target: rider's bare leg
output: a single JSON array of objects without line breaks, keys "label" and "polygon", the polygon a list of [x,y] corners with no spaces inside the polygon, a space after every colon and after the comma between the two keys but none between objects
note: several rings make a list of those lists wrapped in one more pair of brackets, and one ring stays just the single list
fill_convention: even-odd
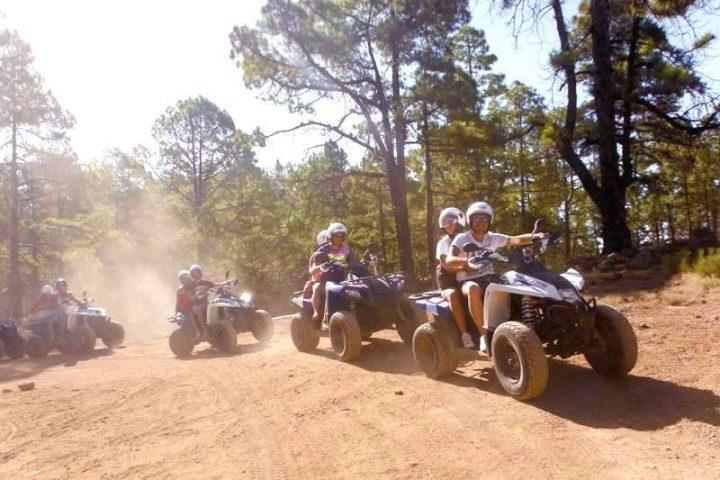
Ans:
[{"label": "rider's bare leg", "polygon": [[202,336],[204,329],[204,315],[206,307],[202,304],[192,305],[191,310],[192,316],[192,320],[198,336]]},{"label": "rider's bare leg", "polygon": [[461,334],[467,333],[467,321],[462,303],[462,293],[455,288],[449,288],[442,290],[442,297],[447,300],[455,322]]},{"label": "rider's bare leg", "polygon": [[313,321],[318,321],[320,313],[323,309],[324,297],[324,286],[320,283],[316,283],[313,285],[312,296],[312,303],[314,311],[313,317]]},{"label": "rider's bare leg", "polygon": [[483,301],[482,294],[483,292],[480,286],[474,282],[470,281],[463,284],[462,289],[463,294],[467,296],[470,313],[480,335],[483,335],[485,332],[483,312]]}]

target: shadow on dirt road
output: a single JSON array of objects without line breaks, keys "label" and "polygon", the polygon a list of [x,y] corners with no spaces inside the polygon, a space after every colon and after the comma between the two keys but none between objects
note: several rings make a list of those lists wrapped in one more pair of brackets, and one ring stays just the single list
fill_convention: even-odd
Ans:
[{"label": "shadow on dirt road", "polygon": [[108,348],[98,348],[86,354],[65,354],[53,352],[46,357],[39,359],[30,359],[26,358],[18,360],[3,361],[0,365],[0,382],[22,380],[38,374],[43,370],[60,365],[67,367],[72,367],[79,363],[112,355],[115,350]]},{"label": "shadow on dirt road", "polygon": [[[527,403],[550,413],[579,424],[595,428],[627,428],[640,431],[656,430],[675,424],[684,419],[720,427],[720,396],[711,390],[695,388],[648,377],[631,375],[622,379],[608,379],[596,374],[588,367],[580,366],[557,360],[550,360],[550,376],[548,388],[542,396]],[[455,374],[444,381],[459,386],[469,388],[478,388],[493,394],[507,395],[498,383],[492,367],[487,366],[480,368],[473,368],[474,376]]]},{"label": "shadow on dirt road", "polygon": [[[420,371],[414,360],[411,349],[399,340],[395,341],[379,338],[371,338],[369,341],[363,342],[361,353],[358,357],[348,364],[370,371],[406,375],[411,375]],[[327,358],[334,361],[338,361],[334,352],[328,349],[320,348],[308,353]]]},{"label": "shadow on dirt road", "polygon": [[225,352],[219,350],[208,345],[207,348],[194,351],[189,357],[183,358],[177,358],[179,361],[188,361],[215,358],[230,357],[250,353],[258,352],[266,349],[270,346],[267,344],[254,343],[252,344],[238,344],[233,351]]}]

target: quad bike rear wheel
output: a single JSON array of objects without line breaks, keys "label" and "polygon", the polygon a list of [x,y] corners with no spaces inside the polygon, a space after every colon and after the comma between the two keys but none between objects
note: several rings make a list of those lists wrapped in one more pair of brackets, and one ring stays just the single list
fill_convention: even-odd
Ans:
[{"label": "quad bike rear wheel", "polygon": [[262,344],[266,344],[272,337],[274,333],[274,322],[272,316],[267,312],[263,310],[257,310],[253,316],[253,319],[251,327],[251,332],[255,339]]},{"label": "quad bike rear wheel", "polygon": [[237,345],[237,333],[233,325],[230,321],[222,319],[224,320],[218,320],[208,323],[207,327],[211,345],[222,352],[228,353],[234,351]]},{"label": "quad bike rear wheel", "polygon": [[20,359],[25,355],[26,351],[26,341],[22,336],[18,335],[14,335],[5,339],[5,352],[9,358],[14,359]]},{"label": "quad bike rear wheel", "polygon": [[607,377],[619,377],[627,375],[634,367],[637,361],[638,351],[637,339],[633,329],[625,316],[611,307],[603,305],[598,305],[595,320],[598,344],[596,348],[585,350],[584,356],[593,369],[598,373]]},{"label": "quad bike rear wheel", "polygon": [[291,317],[290,325],[291,337],[294,345],[299,352],[308,352],[314,350],[319,345],[319,337],[316,333],[310,321],[304,319],[301,314],[296,314]]},{"label": "quad bike rear wheel", "polygon": [[398,301],[398,313],[397,311],[398,320],[396,323],[396,328],[400,337],[405,344],[412,347],[413,343],[413,336],[419,325],[418,314],[415,304],[408,299],[404,298],[400,298]]},{"label": "quad bike rear wheel", "polygon": [[28,355],[31,359],[39,359],[44,357],[48,355],[50,348],[48,344],[43,337],[37,334],[33,334],[27,339],[26,346],[26,351]]},{"label": "quad bike rear wheel", "polygon": [[362,339],[360,328],[354,313],[347,311],[334,312],[330,319],[329,326],[329,334],[333,350],[341,361],[346,362],[350,361],[357,357],[361,351]]},{"label": "quad bike rear wheel", "polygon": [[102,342],[109,348],[114,348],[122,344],[124,340],[125,334],[124,327],[120,324],[116,322],[108,322],[103,331],[101,338]]},{"label": "quad bike rear wheel", "polygon": [[90,327],[86,325],[82,325],[75,328],[70,332],[72,340],[72,344],[75,352],[81,354],[87,354],[94,350],[97,340],[95,331]]},{"label": "quad bike rear wheel", "polygon": [[438,330],[437,331],[431,323],[425,323],[416,329],[414,334],[412,343],[413,353],[415,360],[425,374],[430,378],[437,378],[451,374],[457,366],[458,362],[455,358],[449,346]]},{"label": "quad bike rear wheel", "polygon": [[0,342],[0,362],[5,355],[5,345],[3,341],[1,339]]},{"label": "quad bike rear wheel", "polygon": [[169,346],[174,355],[179,358],[186,358],[190,356],[194,348],[194,343],[190,336],[191,332],[184,328],[178,328],[171,333],[169,340]]},{"label": "quad bike rear wheel", "polygon": [[545,391],[548,381],[548,365],[543,346],[539,338],[532,328],[522,323],[514,321],[508,321],[501,324],[495,331],[492,338],[492,360],[496,375],[501,385],[510,395],[519,400],[527,400],[539,396]]}]

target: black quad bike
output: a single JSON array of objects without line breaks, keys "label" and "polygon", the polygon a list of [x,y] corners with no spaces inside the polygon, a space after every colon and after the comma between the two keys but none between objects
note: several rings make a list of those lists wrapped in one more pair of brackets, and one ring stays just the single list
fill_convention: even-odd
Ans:
[{"label": "black quad bike", "polygon": [[7,321],[0,322],[0,360],[5,355],[12,359],[17,359],[22,358],[25,354],[25,339],[20,334],[14,322],[9,320]]},{"label": "black quad bike", "polygon": [[[255,339],[262,344],[269,342],[274,332],[274,322],[272,316],[267,312],[257,308],[250,293],[246,292],[238,296],[232,292],[230,286],[221,286],[214,289],[200,289],[196,292],[197,298],[207,300],[210,294],[216,293],[214,298],[207,303],[207,316],[206,335],[201,337],[197,333],[190,319],[185,314],[179,313],[167,319],[179,326],[172,333],[169,339],[169,346],[176,357],[183,358],[190,356],[195,345],[207,340],[214,348],[224,352],[232,352],[237,345],[237,334],[244,332],[251,332]],[[237,285],[238,281],[233,281],[232,285]]]},{"label": "black quad bike", "polygon": [[[362,262],[355,262],[349,266],[353,272],[348,280],[339,283],[325,282],[325,303],[321,316],[327,320],[328,325],[326,329],[322,329],[322,320],[312,322],[313,311],[312,302],[305,291],[294,292],[291,302],[300,311],[292,317],[290,324],[292,341],[300,352],[308,352],[313,350],[319,345],[319,338],[329,336],[332,347],[338,359],[342,361],[351,361],[360,354],[362,340],[367,340],[375,332],[386,329],[396,329],[401,339],[408,345],[412,345],[412,336],[418,324],[416,310],[412,302],[403,295],[404,277],[399,273],[378,274],[378,263],[382,258],[375,244],[371,244],[365,251]],[[328,261],[321,266],[324,273],[340,267],[337,262]],[[373,275],[367,268],[373,268]]]},{"label": "black quad bike", "polygon": [[[487,287],[484,298],[484,319],[486,352],[463,348],[460,336],[447,303],[437,291],[419,294],[412,297],[420,308],[426,311],[431,321],[418,328],[413,339],[413,351],[416,361],[428,377],[435,378],[452,373],[459,363],[486,358],[491,359],[499,382],[508,393],[520,401],[540,396],[546,388],[548,380],[548,357],[566,358],[581,353],[595,371],[605,376],[616,377],[627,375],[636,365],[638,348],[635,334],[628,320],[619,312],[608,306],[596,304],[595,298],[587,299],[581,295],[584,279],[574,268],[558,274],[547,269],[536,259],[536,252],[544,253],[549,244],[559,243],[560,237],[551,236],[543,239],[535,238],[531,246],[519,247],[513,251],[509,259],[496,253],[475,251],[474,244],[468,249],[469,265],[477,268],[485,262],[510,263],[512,269],[503,274],[500,282],[492,283]],[[469,330],[478,346],[480,341],[477,331],[469,320]],[[544,221],[538,220],[535,225],[534,234],[544,230]]]}]

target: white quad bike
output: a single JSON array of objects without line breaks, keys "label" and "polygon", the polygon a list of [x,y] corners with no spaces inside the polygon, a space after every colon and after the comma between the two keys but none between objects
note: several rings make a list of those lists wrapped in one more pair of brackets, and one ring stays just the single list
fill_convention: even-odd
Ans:
[{"label": "white quad bike", "polygon": [[[583,277],[574,268],[559,274],[550,271],[535,259],[535,252],[545,253],[547,245],[560,242],[560,238],[552,236],[545,239],[534,238],[532,245],[515,249],[509,259],[496,253],[484,252],[468,252],[470,266],[477,268],[485,262],[511,263],[513,269],[500,276],[500,282],[489,284],[484,295],[484,319],[486,352],[463,348],[460,336],[447,303],[437,291],[418,294],[411,297],[426,313],[429,321],[416,330],[413,341],[413,352],[416,361],[429,378],[437,378],[452,373],[459,363],[487,358],[491,359],[498,379],[502,387],[516,399],[526,400],[539,396],[545,391],[548,381],[548,358],[557,356],[563,358],[582,353],[594,371],[607,377],[626,376],[636,365],[638,349],[636,337],[631,325],[621,313],[608,306],[596,304],[594,297],[587,301],[581,293],[584,283]],[[474,326],[469,320],[469,330],[477,346],[480,339]],[[545,223],[538,219],[533,234],[543,231]],[[477,250],[471,244],[469,250]]]},{"label": "white quad bike", "polygon": [[94,307],[91,304],[94,300],[87,297],[87,292],[84,292],[82,297],[77,301],[77,309],[69,311],[68,316],[68,329],[72,330],[83,325],[90,327],[95,333],[96,338],[100,338],[105,345],[109,348],[115,348],[123,343],[125,336],[124,328],[120,323],[112,321],[104,308]]},{"label": "white quad bike", "polygon": [[[207,303],[207,316],[206,335],[202,337],[198,335],[192,321],[185,314],[179,313],[167,320],[178,325],[169,338],[169,346],[176,357],[183,358],[190,356],[195,346],[203,341],[207,341],[214,347],[223,352],[232,352],[237,345],[237,335],[242,332],[250,332],[262,344],[266,344],[272,338],[274,331],[274,323],[271,315],[267,312],[257,308],[253,301],[252,294],[246,292],[238,296],[232,293],[230,286],[220,286],[215,289],[206,289],[200,286],[196,291],[196,296],[201,299],[207,299],[211,293],[216,293],[215,297]],[[237,285],[238,281],[233,281],[231,285]]]}]

